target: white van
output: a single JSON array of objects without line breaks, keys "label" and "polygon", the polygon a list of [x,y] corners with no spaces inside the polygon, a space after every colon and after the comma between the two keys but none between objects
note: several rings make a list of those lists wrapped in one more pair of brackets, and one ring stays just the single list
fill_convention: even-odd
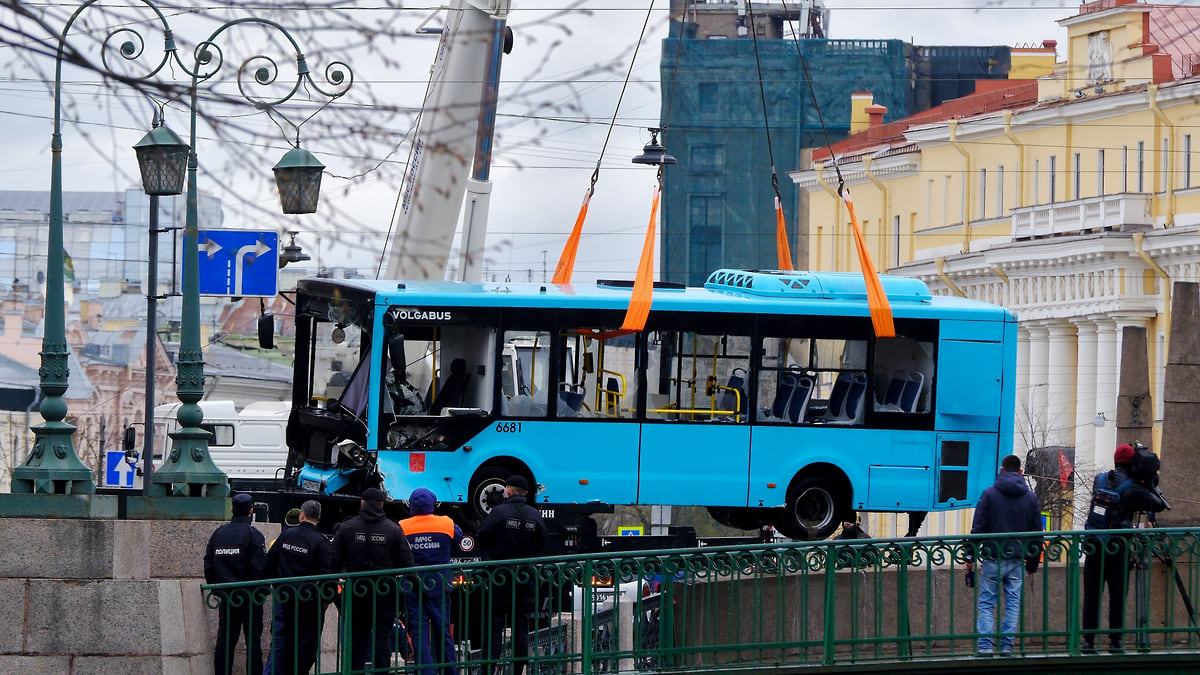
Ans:
[{"label": "white van", "polygon": [[[287,458],[286,425],[291,407],[289,402],[271,401],[250,403],[239,412],[232,401],[201,400],[199,404],[203,412],[201,427],[214,434],[209,443],[209,451],[213,461],[228,477],[232,489],[238,491],[270,489],[278,485],[275,480],[282,477]],[[172,441],[168,434],[179,429],[177,414],[181,403],[156,406],[154,415],[156,450],[155,467],[161,466],[161,460],[157,455],[161,452],[163,459],[169,455]]]}]

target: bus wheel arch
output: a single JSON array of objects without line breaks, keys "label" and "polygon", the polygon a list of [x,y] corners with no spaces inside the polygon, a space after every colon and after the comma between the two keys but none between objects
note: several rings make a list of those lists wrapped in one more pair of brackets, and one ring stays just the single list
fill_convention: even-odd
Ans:
[{"label": "bus wheel arch", "polygon": [[498,493],[503,497],[505,481],[509,476],[518,475],[523,476],[531,485],[531,493],[535,493],[532,471],[521,461],[511,458],[498,458],[489,461],[477,469],[471,477],[469,485],[469,497],[466,504],[465,515],[477,523],[481,522],[490,511],[489,498]]},{"label": "bus wheel arch", "polygon": [[775,522],[776,529],[782,534],[794,539],[815,540],[825,539],[833,533],[844,519],[851,513],[852,491],[850,481],[840,469],[830,464],[816,464],[808,467],[797,473],[787,488],[784,507]]}]

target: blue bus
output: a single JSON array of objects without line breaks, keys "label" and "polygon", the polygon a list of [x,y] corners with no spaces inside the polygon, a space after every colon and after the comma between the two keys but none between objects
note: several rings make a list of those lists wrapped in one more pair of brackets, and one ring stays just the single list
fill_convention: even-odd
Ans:
[{"label": "blue bus", "polygon": [[511,474],[524,475],[540,504],[637,504],[705,506],[719,522],[744,529],[769,524],[791,538],[825,538],[854,510],[902,512],[967,508],[993,480],[1000,458],[1012,451],[1017,322],[1005,308],[955,297],[934,296],[919,279],[881,277],[895,316],[896,338],[875,338],[860,274],[719,270],[700,289],[657,283],[646,328],[630,335],[619,332],[633,284],[601,281],[593,285],[376,281],[312,279],[300,281],[296,303],[297,344],[287,479],[296,490],[326,495],[354,496],[373,485],[402,500],[418,485],[431,489],[468,525],[487,514],[490,498]]}]

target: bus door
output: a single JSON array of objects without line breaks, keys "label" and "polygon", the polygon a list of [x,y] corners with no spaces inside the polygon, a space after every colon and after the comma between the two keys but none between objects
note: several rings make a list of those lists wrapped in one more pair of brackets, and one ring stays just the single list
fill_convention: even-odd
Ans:
[{"label": "bus door", "polygon": [[645,420],[641,427],[638,502],[644,504],[745,506],[748,486],[750,435],[747,392],[750,345],[749,337],[664,330],[649,332],[647,344]]}]

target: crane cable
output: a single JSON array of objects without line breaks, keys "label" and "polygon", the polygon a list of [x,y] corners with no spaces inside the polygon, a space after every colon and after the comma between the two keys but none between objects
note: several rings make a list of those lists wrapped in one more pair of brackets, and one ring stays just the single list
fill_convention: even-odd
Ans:
[{"label": "crane cable", "polygon": [[644,39],[655,2],[651,0],[641,32],[631,58],[628,70],[609,124],[605,139],[598,157],[573,228],[560,256],[552,280],[553,284],[566,284],[570,283],[577,254],[583,226],[591,199],[595,192],[595,187],[598,180],[600,167],[616,121],[618,112],[629,83],[639,50]]},{"label": "crane cable", "polygon": [[[864,278],[870,316],[876,337],[881,338],[896,337],[893,316],[888,299],[873,263],[855,213],[854,207],[838,164],[815,92],[805,58],[795,31],[793,31],[793,39],[818,119],[838,180],[838,194],[846,204],[861,270]],[[788,13],[787,2],[783,0],[784,13]]]},{"label": "crane cable", "polygon": [[779,187],[776,164],[774,158],[770,131],[768,111],[765,96],[765,88],[760,57],[752,2],[746,2],[746,8],[754,50],[760,96],[770,165],[771,183],[774,194],[774,202],[776,218],[776,232],[777,266],[780,271],[790,271],[794,269],[786,228],[786,224],[782,204],[782,198]]}]

